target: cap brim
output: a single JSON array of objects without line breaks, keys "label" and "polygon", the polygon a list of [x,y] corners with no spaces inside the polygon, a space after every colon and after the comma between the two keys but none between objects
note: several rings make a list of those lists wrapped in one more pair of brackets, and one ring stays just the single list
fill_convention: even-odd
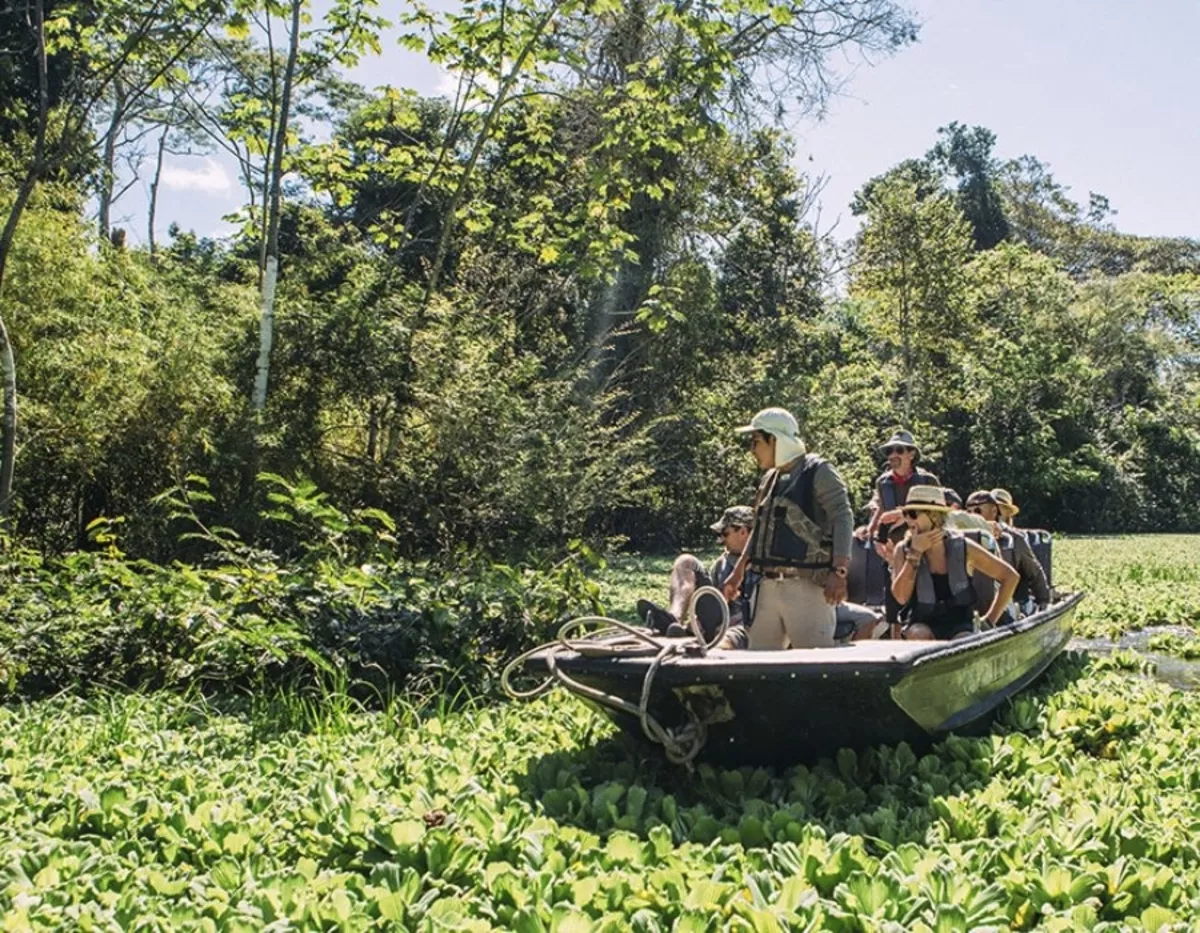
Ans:
[{"label": "cap brim", "polygon": [[719,534],[723,532],[727,526],[722,522],[718,522],[710,525],[710,529],[715,533]]},{"label": "cap brim", "polygon": [[745,434],[746,433],[750,433],[761,429],[759,429],[752,425],[743,425],[745,426],[740,426],[734,429],[735,433]]}]

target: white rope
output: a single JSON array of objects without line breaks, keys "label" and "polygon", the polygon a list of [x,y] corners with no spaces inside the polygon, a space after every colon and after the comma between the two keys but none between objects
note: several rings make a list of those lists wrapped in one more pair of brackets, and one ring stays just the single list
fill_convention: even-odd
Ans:
[{"label": "white rope", "polygon": [[[669,761],[689,767],[703,747],[707,737],[707,726],[685,705],[690,721],[676,729],[665,729],[649,711],[654,679],[661,665],[673,656],[688,654],[704,656],[724,638],[729,626],[729,608],[720,591],[709,585],[693,592],[687,611],[687,625],[693,634],[691,638],[663,638],[644,628],[603,616],[586,616],[568,621],[559,629],[557,640],[526,651],[507,664],[501,675],[502,688],[508,696],[517,699],[532,699],[549,691],[558,682],[575,694],[620,712],[636,717],[648,739],[662,745]],[[644,679],[638,704],[577,681],[558,667],[558,656],[566,651],[593,658],[653,657]],[[695,610],[698,599],[705,595],[717,596],[722,612],[721,622],[712,639],[706,642]],[[511,676],[530,659],[543,652],[549,675],[531,689],[519,690],[512,685]],[[590,625],[601,626],[590,632],[584,631]]]}]

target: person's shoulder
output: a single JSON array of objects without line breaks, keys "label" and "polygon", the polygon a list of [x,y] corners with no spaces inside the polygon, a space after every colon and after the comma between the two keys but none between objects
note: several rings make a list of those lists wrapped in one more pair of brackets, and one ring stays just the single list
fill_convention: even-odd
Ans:
[{"label": "person's shoulder", "polygon": [[821,458],[816,458],[814,473],[814,481],[820,480],[822,476],[827,477],[829,481],[844,485],[844,481],[836,467],[831,461]]},{"label": "person's shoulder", "polygon": [[940,486],[941,482],[937,475],[932,472],[932,471],[918,467],[917,470],[920,476],[930,484]]},{"label": "person's shoulder", "polygon": [[980,516],[962,511],[954,511],[947,514],[945,521],[946,530],[961,531],[965,530],[972,531],[984,531],[991,533],[990,525]]}]

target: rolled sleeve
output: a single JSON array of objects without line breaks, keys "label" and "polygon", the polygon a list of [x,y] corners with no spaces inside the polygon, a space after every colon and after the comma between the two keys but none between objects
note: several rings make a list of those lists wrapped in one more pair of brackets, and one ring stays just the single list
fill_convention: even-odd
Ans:
[{"label": "rolled sleeve", "polygon": [[850,558],[853,536],[853,516],[845,483],[835,468],[830,463],[824,463],[813,478],[813,491],[817,504],[831,527],[833,558]]}]

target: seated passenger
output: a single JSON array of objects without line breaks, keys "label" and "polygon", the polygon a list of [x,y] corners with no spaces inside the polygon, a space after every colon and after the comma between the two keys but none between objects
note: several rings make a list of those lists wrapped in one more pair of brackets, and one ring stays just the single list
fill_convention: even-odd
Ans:
[{"label": "seated passenger", "polygon": [[943,488],[943,493],[950,510],[945,519],[945,527],[952,530],[963,531],[979,531],[986,532],[989,538],[995,537],[995,530],[990,523],[977,514],[963,509],[961,499],[953,489]]},{"label": "seated passenger", "polygon": [[988,627],[994,626],[1011,600],[1019,579],[1017,572],[1006,563],[960,533],[943,527],[949,510],[940,487],[922,486],[911,490],[902,515],[908,529],[905,539],[897,546],[893,565],[892,594],[909,613],[909,622],[901,636],[909,640],[952,639],[971,634],[975,629],[974,614],[975,592],[970,578],[976,570],[1000,583],[984,620]]},{"label": "seated passenger", "polygon": [[[723,543],[723,552],[709,568],[705,568],[698,558],[690,554],[680,555],[674,563],[669,581],[669,605],[665,609],[648,600],[639,600],[636,607],[639,619],[658,632],[675,636],[689,634],[684,624],[687,610],[695,589],[706,586],[723,589],[745,547],[753,520],[752,509],[747,506],[732,506],[724,510],[720,519],[710,526]],[[749,616],[749,610],[759,575],[751,569],[745,573],[738,596],[729,604],[729,626],[743,625]],[[720,606],[703,600],[696,610],[707,642],[712,640],[720,623]]]},{"label": "seated passenger", "polygon": [[1011,536],[1013,548],[1014,566],[1020,576],[1016,603],[1025,613],[1035,608],[1042,609],[1052,600],[1045,572],[1021,530],[1013,527],[1008,520],[1019,511],[1006,489],[974,491],[967,499],[967,509],[993,525],[995,534],[999,537],[1007,532]]},{"label": "seated passenger", "polygon": [[[891,566],[892,551],[895,543],[903,536],[905,530],[900,511],[911,489],[921,485],[941,486],[938,477],[916,466],[921,451],[912,434],[905,430],[898,430],[878,449],[886,459],[888,469],[876,479],[873,495],[867,507],[870,516],[866,526],[856,529],[854,533],[859,540],[872,542],[875,550],[887,567]],[[888,623],[893,626],[898,624],[899,607],[892,596],[889,583],[885,591],[885,610]]]},{"label": "seated passenger", "polygon": [[900,531],[904,530],[900,512],[910,491],[920,485],[940,486],[940,482],[936,476],[916,466],[916,461],[920,456],[920,450],[911,433],[904,430],[898,430],[879,449],[886,459],[889,468],[876,479],[874,493],[867,507],[871,514],[866,527],[856,530],[856,537],[883,542],[887,537],[887,528],[893,527]]}]

